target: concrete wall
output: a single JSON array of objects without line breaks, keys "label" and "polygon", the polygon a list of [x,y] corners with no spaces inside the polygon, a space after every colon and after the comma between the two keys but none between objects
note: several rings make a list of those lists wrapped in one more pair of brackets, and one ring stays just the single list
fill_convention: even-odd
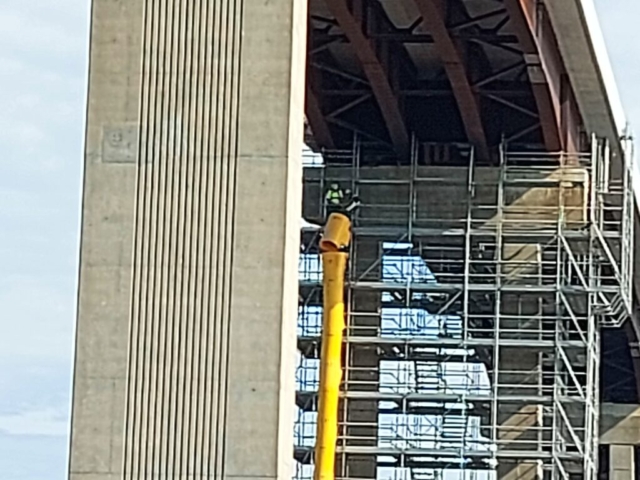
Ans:
[{"label": "concrete wall", "polygon": [[609,445],[613,444],[622,445],[640,445],[640,406],[629,404],[618,404],[606,403],[601,405],[600,426],[600,443]]},{"label": "concrete wall", "polygon": [[71,480],[167,477],[174,478],[289,478],[292,470],[292,450],[297,273],[301,192],[300,188],[306,23],[306,3],[292,0],[204,2],[180,2],[140,0],[94,0],[92,10],[91,61],[85,165],[84,199],[70,469]]},{"label": "concrete wall", "polygon": [[[408,184],[414,173],[410,167],[360,167],[358,193],[363,204],[358,213],[358,226],[374,225],[391,225],[406,226],[409,218],[412,194],[415,200],[413,207],[414,225],[432,228],[464,228],[466,224],[469,170],[463,167],[416,167],[413,191]],[[561,204],[570,225],[581,226],[586,214],[585,207],[588,197],[586,187],[588,179],[584,168],[553,170],[524,174],[519,185],[512,181],[504,190],[505,218],[507,226],[516,227],[520,223],[548,224],[551,229],[555,228]],[[349,167],[329,167],[325,169],[306,168],[304,172],[303,213],[308,220],[322,222],[321,208],[326,190],[331,183],[336,182],[344,189],[352,188],[353,169]],[[497,216],[499,168],[479,167],[474,170],[474,187],[473,210],[474,226],[495,226]]]},{"label": "concrete wall", "polygon": [[635,462],[635,450],[640,444],[640,405],[614,404],[601,404],[600,427],[600,443],[609,447],[608,475],[611,480],[635,480],[637,468]]}]

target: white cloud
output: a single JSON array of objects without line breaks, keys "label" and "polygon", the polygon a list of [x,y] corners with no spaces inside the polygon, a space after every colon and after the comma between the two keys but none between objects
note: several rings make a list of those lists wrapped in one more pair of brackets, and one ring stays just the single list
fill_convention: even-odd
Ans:
[{"label": "white cloud", "polygon": [[[0,79],[4,85],[0,93],[0,102],[3,106],[3,113],[0,117],[0,146],[4,154],[0,157],[0,168],[15,171],[19,171],[33,175],[47,175],[79,162],[82,149],[82,141],[84,109],[84,91],[83,80],[84,76],[72,71],[63,74],[16,60],[7,59],[6,55],[0,58]],[[12,74],[2,73],[1,64],[9,64]]]},{"label": "white cloud", "polygon": [[47,361],[65,359],[70,359],[73,343],[72,339],[75,304],[75,293],[53,283],[46,277],[42,279],[11,277],[5,278],[0,283],[0,304],[3,310],[3,317],[10,321],[4,321],[0,338],[0,358],[4,366],[12,366],[20,363],[23,359]]},{"label": "white cloud", "polygon": [[49,408],[41,410],[28,411],[15,414],[0,414],[0,432],[11,435],[65,436],[68,432],[67,412]]},{"label": "white cloud", "polygon": [[[53,13],[53,17],[36,2],[30,2],[3,2],[3,7],[0,11],[0,41],[6,48],[23,52],[34,52],[61,55],[82,55],[85,50],[82,37],[84,30],[83,25],[74,24],[73,20],[77,20],[77,13],[72,12],[83,2],[65,2],[70,10],[68,20],[63,23],[58,15],[62,12],[63,2],[56,2],[58,14]],[[72,8],[74,3],[76,8]]]},{"label": "white cloud", "polygon": [[640,54],[640,46],[636,40],[637,24],[636,20],[640,14],[640,4],[635,0],[617,0],[614,7],[609,0],[596,0],[596,6],[615,75],[618,82],[618,88],[621,94],[624,108],[634,130],[637,132],[640,127],[640,91],[637,87],[640,82],[640,63],[634,61]]},{"label": "white cloud", "polygon": [[0,12],[0,81],[4,87],[0,90],[0,190],[0,221],[7,235],[0,235],[0,302],[2,306],[0,348],[0,459],[3,478],[34,480],[67,478],[65,453],[67,442],[70,376],[74,325],[79,191],[82,154],[89,0],[3,0]]},{"label": "white cloud", "polygon": [[[41,0],[20,1],[16,0],[4,0],[0,15],[0,43],[3,47],[0,53],[0,103],[3,107],[0,122],[0,186],[10,175],[28,177],[31,183],[36,183],[44,177],[52,184],[65,181],[64,177],[50,177],[56,172],[70,176],[73,180],[77,179],[82,152],[88,20],[88,0],[64,0],[53,2]],[[76,181],[72,187],[78,189]]]}]

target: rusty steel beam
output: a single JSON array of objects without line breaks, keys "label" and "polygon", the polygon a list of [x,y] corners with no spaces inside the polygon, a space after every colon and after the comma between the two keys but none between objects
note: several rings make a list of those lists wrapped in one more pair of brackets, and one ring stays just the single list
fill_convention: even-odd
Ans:
[{"label": "rusty steel beam", "polygon": [[[385,32],[370,34],[369,38],[373,40],[386,40],[406,44],[433,44],[435,41],[431,34],[420,34],[412,33],[407,29],[403,29],[395,32]],[[511,44],[516,45],[520,42],[515,35],[504,35],[488,33],[453,33],[451,30],[451,37],[457,40],[472,41],[479,41],[491,44]],[[314,38],[317,42],[322,44],[317,47],[321,48],[330,43],[345,43],[349,41],[345,34],[318,32],[314,34]]]},{"label": "rusty steel beam", "polygon": [[399,99],[393,87],[387,62],[383,61],[378,52],[380,45],[374,44],[372,40],[366,36],[363,27],[364,16],[367,3],[361,0],[325,0],[329,10],[348,39],[354,50],[360,62],[382,114],[391,140],[397,153],[403,156],[409,155],[409,135],[405,123]]},{"label": "rusty steel beam", "polygon": [[[427,84],[424,88],[416,89],[406,89],[398,90],[397,93],[400,97],[450,97],[454,94],[450,89],[439,86],[430,86]],[[497,89],[479,89],[477,92],[480,96],[485,97],[498,96],[505,99],[512,98],[529,98],[531,93],[527,90],[503,90]],[[360,96],[371,92],[365,89],[343,89],[326,89],[322,91],[323,95],[337,97],[345,97]],[[537,119],[537,111],[533,114]]]},{"label": "rusty steel beam", "polygon": [[564,84],[562,79],[566,71],[556,43],[554,33],[543,6],[535,0],[505,0],[505,5],[515,28],[523,54],[539,114],[544,142],[549,151],[567,150],[572,151],[579,149],[579,133],[581,120],[570,85]]},{"label": "rusty steel beam", "polygon": [[[307,54],[307,62],[305,96],[305,110],[306,118],[313,136],[314,141],[318,147],[326,149],[335,149],[335,144],[329,126],[323,113],[318,91],[319,83],[318,73],[314,67],[312,61],[313,53],[308,51]],[[313,44],[312,32],[313,34],[312,17],[309,15],[307,27],[307,44],[309,49]]]},{"label": "rusty steel beam", "polygon": [[335,144],[330,129],[322,111],[322,110],[317,96],[308,79],[306,88],[305,105],[305,113],[316,144],[320,147],[326,149],[335,149]]},{"label": "rusty steel beam", "polygon": [[464,29],[474,26],[478,25],[479,23],[489,19],[497,18],[508,16],[507,11],[503,8],[497,8],[499,9],[478,16],[464,21],[451,26],[450,29],[451,32],[457,32]]},{"label": "rusty steel beam", "polygon": [[489,149],[480,111],[478,100],[472,88],[465,63],[463,53],[451,35],[446,24],[445,3],[441,0],[414,0],[425,24],[433,37],[434,42],[450,82],[455,97],[468,139],[476,148],[479,157],[486,160],[489,156]]}]

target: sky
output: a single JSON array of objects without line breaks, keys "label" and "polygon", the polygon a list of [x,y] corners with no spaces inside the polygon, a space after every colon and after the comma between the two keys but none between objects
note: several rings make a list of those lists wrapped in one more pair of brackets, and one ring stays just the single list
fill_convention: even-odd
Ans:
[{"label": "sky", "polygon": [[[63,480],[66,473],[76,287],[89,17],[89,0],[2,0],[0,9],[0,155],[0,477],[4,480]],[[637,0],[595,0],[626,114],[636,131],[640,131],[640,45],[636,38],[640,4]]]},{"label": "sky", "polygon": [[74,321],[85,92],[88,20],[88,0],[1,0],[0,6],[0,184],[0,477],[6,480],[61,480],[65,478]]}]

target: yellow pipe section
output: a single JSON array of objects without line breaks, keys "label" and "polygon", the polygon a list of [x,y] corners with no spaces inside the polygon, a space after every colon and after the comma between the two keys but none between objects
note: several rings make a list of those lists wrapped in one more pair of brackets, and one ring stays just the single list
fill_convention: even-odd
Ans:
[{"label": "yellow pipe section", "polygon": [[335,462],[338,431],[338,411],[340,387],[342,379],[342,343],[345,326],[344,281],[348,256],[345,251],[350,241],[350,220],[344,215],[334,212],[328,219],[320,245],[323,269],[323,322],[321,346],[319,399],[315,454],[314,480],[335,480]]},{"label": "yellow pipe section", "polygon": [[332,213],[329,217],[325,226],[323,234],[319,244],[320,250],[322,253],[343,251],[348,248],[350,242],[351,232],[351,224],[350,220],[346,215],[339,213]]},{"label": "yellow pipe section", "polygon": [[338,412],[339,394],[342,377],[342,364],[341,360],[343,333],[345,327],[344,310],[344,276],[348,254],[341,252],[326,252],[322,254],[324,304],[322,338],[320,364],[320,383],[315,458],[314,480],[333,480],[335,469],[335,453],[338,434]]}]

